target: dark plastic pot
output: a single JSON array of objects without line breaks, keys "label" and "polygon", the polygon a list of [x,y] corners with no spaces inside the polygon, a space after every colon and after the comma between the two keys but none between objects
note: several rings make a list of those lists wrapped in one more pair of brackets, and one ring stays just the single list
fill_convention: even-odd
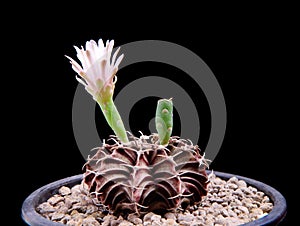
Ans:
[{"label": "dark plastic pot", "polygon": [[[62,179],[46,185],[38,189],[28,196],[23,203],[22,208],[22,217],[24,221],[28,224],[32,226],[62,226],[63,224],[58,223],[48,220],[42,216],[36,211],[36,207],[40,204],[45,201],[54,194],[56,194],[61,186],[66,186],[71,187],[77,184],[79,184],[82,179],[82,175],[77,175],[63,179]],[[267,194],[273,202],[274,206],[271,212],[266,216],[254,221],[244,224],[246,226],[269,225],[278,225],[284,218],[286,214],[287,210],[286,201],[282,194],[273,188],[261,182],[248,178],[232,174],[225,173],[213,171],[219,177],[226,180],[234,176],[245,181],[249,185],[253,186]]]}]

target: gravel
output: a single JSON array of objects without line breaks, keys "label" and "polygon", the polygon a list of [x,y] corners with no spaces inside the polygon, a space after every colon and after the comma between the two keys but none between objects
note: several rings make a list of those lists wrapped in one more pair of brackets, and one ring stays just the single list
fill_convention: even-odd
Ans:
[{"label": "gravel", "polygon": [[208,186],[208,194],[203,199],[200,204],[194,206],[190,206],[184,210],[180,208],[173,212],[168,212],[163,216],[150,212],[145,215],[140,217],[135,214],[129,214],[125,220],[122,216],[117,217],[104,206],[100,203],[95,203],[95,200],[89,196],[87,191],[80,185],[76,185],[70,188],[64,186],[59,189],[58,193],[49,198],[48,200],[37,207],[37,210],[41,215],[50,220],[72,226],[129,226],[133,225],[146,226],[154,226],[158,225],[165,226],[170,226],[174,225],[181,226],[205,226],[240,225],[257,219],[265,216],[272,210],[273,205],[269,197],[262,192],[251,186],[248,186],[245,181],[233,177],[226,181],[216,177],[213,173],[209,175],[210,182]]}]

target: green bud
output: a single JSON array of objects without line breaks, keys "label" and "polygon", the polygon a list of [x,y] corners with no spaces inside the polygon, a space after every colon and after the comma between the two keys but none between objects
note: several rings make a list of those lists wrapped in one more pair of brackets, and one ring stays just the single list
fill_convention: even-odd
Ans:
[{"label": "green bud", "polygon": [[160,144],[165,145],[167,145],[169,142],[173,127],[173,107],[172,98],[170,99],[160,99],[157,104],[156,115],[155,121],[156,127],[156,129],[158,133]]}]

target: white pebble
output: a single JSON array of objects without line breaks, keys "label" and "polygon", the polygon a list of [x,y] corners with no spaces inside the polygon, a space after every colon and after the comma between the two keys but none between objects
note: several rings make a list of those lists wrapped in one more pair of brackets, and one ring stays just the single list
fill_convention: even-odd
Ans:
[{"label": "white pebble", "polygon": [[247,187],[247,185],[245,181],[241,180],[239,180],[237,185],[240,187]]},{"label": "white pebble", "polygon": [[63,186],[58,190],[58,191],[60,195],[64,196],[67,195],[71,194],[71,189],[69,187]]}]

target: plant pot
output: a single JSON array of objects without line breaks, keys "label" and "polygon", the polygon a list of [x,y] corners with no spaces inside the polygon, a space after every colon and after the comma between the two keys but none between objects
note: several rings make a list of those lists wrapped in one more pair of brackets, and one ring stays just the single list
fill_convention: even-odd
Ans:
[{"label": "plant pot", "polygon": [[[35,226],[58,226],[64,224],[57,223],[49,220],[40,215],[36,210],[37,206],[58,192],[58,189],[62,186],[66,186],[71,187],[75,185],[80,183],[82,179],[82,174],[62,179],[46,185],[38,189],[32,193],[27,197],[23,203],[22,208],[22,217],[25,222],[30,225]],[[241,180],[243,180],[249,185],[256,188],[261,191],[268,195],[273,202],[274,206],[271,212],[266,216],[251,222],[244,224],[245,226],[264,225],[276,225],[280,223],[284,218],[286,214],[287,210],[286,201],[282,194],[273,188],[261,182],[248,178],[232,174],[219,172],[214,171],[215,175],[220,178],[226,180],[234,176]],[[210,171],[207,172],[210,173]]]}]

